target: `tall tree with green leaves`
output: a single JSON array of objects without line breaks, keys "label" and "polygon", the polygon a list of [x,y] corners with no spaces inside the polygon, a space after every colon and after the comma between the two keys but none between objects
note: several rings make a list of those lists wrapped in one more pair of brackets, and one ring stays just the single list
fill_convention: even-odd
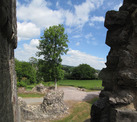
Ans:
[{"label": "tall tree with green leaves", "polygon": [[66,54],[68,50],[68,46],[67,42],[69,42],[68,40],[68,36],[69,35],[65,34],[65,31],[64,26],[59,24],[60,25],[56,26],[58,25],[52,26],[44,30],[44,34],[39,41],[40,42],[38,47],[37,47],[39,50],[36,55],[40,57],[41,56],[43,56],[43,62],[45,63],[43,63],[46,70],[46,74],[44,75],[47,77],[43,77],[46,82],[47,80],[48,79],[54,79],[55,83],[55,88],[57,88],[57,81],[59,78],[62,69],[61,68],[61,64],[62,60],[61,55],[62,55]]}]

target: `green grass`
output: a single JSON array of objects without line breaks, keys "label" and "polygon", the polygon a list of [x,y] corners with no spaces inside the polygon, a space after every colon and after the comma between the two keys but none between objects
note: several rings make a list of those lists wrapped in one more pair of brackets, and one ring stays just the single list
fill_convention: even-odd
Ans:
[{"label": "green grass", "polygon": [[28,85],[26,86],[26,90],[29,90],[27,91],[32,90],[32,88],[33,88],[38,84],[31,84],[33,85]]},{"label": "green grass", "polygon": [[96,90],[104,88],[102,86],[102,81],[100,80],[65,80],[63,81],[59,81],[58,84],[64,86],[71,86],[83,88],[91,90]]},{"label": "green grass", "polygon": [[[58,81],[58,86],[71,86],[83,88],[90,90],[99,90],[103,89],[102,85],[102,81],[100,80],[60,80],[62,81]],[[54,85],[54,82],[48,82],[44,83],[45,86],[49,86]]]},{"label": "green grass", "polygon": [[55,120],[51,122],[83,122],[90,119],[90,115],[91,105],[99,98],[94,98],[92,101],[88,102],[83,102],[75,103],[71,109],[70,112],[70,114],[64,118],[60,120]]},{"label": "green grass", "polygon": [[44,94],[32,93],[18,93],[18,96],[21,97],[25,98],[26,97],[30,97],[28,98],[33,97],[44,97]]},{"label": "green grass", "polygon": [[[102,90],[103,89],[102,85],[102,81],[100,80],[62,80],[57,82],[58,86],[71,86],[75,87],[84,88],[88,90]],[[48,87],[49,86],[54,86],[54,82],[43,82],[44,85]],[[38,84],[34,84],[30,85],[27,85],[26,90],[30,90],[36,86]]]}]

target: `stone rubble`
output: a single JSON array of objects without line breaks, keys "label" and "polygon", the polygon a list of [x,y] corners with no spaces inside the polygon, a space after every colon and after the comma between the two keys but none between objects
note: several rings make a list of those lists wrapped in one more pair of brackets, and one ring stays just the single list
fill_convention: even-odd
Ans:
[{"label": "stone rubble", "polygon": [[57,118],[60,116],[62,116],[68,113],[67,111],[68,109],[66,105],[65,105],[63,100],[64,92],[60,90],[52,90],[48,91],[45,95],[44,100],[43,98],[43,103],[39,105],[28,105],[20,98],[18,98],[18,100],[20,108],[21,114],[20,116],[22,117],[22,122],[24,122],[28,120],[49,120]]},{"label": "stone rubble", "polygon": [[32,92],[38,92],[42,93],[42,94],[47,92],[48,89],[42,84],[38,84],[40,85],[36,85],[32,90]]}]

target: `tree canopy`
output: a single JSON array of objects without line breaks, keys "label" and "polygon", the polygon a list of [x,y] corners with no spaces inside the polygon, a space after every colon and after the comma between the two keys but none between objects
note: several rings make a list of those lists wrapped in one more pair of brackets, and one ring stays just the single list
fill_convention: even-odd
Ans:
[{"label": "tree canopy", "polygon": [[17,75],[17,81],[19,82],[23,81],[27,83],[25,84],[29,83],[27,84],[31,83],[29,84],[34,83],[36,82],[36,71],[34,67],[32,67],[32,65],[28,62],[22,61],[18,61],[20,60],[15,59],[15,68]]},{"label": "tree canopy", "polygon": [[89,66],[91,65],[85,64],[80,64],[79,66],[74,68],[72,72],[72,78],[78,80],[85,80],[94,79],[95,77],[95,71],[97,71],[93,68]]},{"label": "tree canopy", "polygon": [[43,56],[43,58],[44,59],[40,60],[39,64],[41,68],[39,69],[44,73],[42,73],[44,81],[54,80],[58,80],[62,73],[63,72],[61,68],[61,64],[62,60],[61,55],[62,55],[66,54],[68,50],[68,45],[67,43],[68,41],[69,43],[67,34],[63,33],[65,32],[64,26],[59,24],[59,25],[52,26],[44,30],[44,34],[43,35],[39,41],[40,42],[38,47],[37,47],[39,50],[36,55],[40,57],[41,56]]}]

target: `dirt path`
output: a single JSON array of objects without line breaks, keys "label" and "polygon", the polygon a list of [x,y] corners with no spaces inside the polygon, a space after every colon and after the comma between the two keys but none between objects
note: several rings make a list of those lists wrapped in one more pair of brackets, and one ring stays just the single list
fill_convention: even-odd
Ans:
[{"label": "dirt path", "polygon": [[[100,92],[101,91],[89,92],[81,91],[74,87],[59,87],[59,89],[64,91],[64,101],[87,101],[92,99],[93,98],[98,96]],[[38,104],[42,103],[43,99],[44,98],[23,98],[26,102],[28,104]]]}]

